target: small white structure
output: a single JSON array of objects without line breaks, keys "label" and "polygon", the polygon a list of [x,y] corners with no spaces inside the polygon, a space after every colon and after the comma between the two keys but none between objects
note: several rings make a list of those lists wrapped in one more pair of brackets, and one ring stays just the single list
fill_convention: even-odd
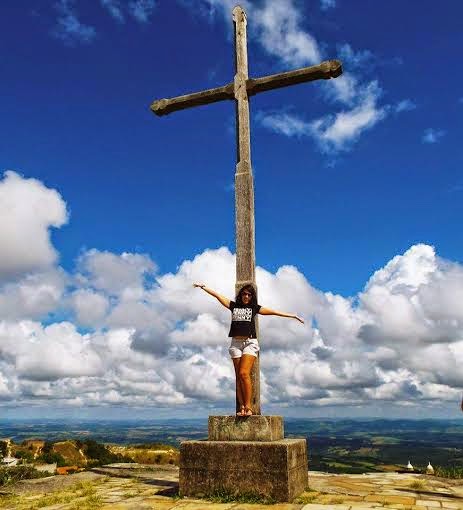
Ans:
[{"label": "small white structure", "polygon": [[19,463],[18,462],[19,459],[9,456],[3,457],[2,464],[9,467],[10,466],[15,466]]},{"label": "small white structure", "polygon": [[434,475],[434,469],[432,465],[431,466],[430,461],[428,461],[428,465],[426,469],[426,474],[432,475],[433,473]]},{"label": "small white structure", "polygon": [[406,469],[410,471],[414,471],[414,468],[411,463],[409,459],[407,466],[406,465]]}]

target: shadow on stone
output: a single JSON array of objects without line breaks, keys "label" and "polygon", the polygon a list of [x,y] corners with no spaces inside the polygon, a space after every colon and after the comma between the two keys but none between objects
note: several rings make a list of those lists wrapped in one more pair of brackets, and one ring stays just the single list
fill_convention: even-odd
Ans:
[{"label": "shadow on stone", "polygon": [[444,498],[453,499],[460,499],[460,496],[453,494],[446,493],[437,491],[418,489],[416,489],[409,487],[396,487],[395,490],[403,492],[413,492],[420,495],[421,496],[436,496]]},{"label": "shadow on stone", "polygon": [[173,483],[169,488],[163,489],[157,492],[156,495],[159,496],[171,497],[172,498],[179,497],[179,484],[177,483]]}]

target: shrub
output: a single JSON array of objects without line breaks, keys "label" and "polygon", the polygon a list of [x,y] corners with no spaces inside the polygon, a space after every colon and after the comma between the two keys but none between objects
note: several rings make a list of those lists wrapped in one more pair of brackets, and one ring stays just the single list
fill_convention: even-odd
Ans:
[{"label": "shrub", "polygon": [[7,452],[7,442],[5,441],[0,441],[0,458],[6,456]]},{"label": "shrub", "polygon": [[409,486],[410,488],[415,490],[418,491],[423,491],[428,489],[428,487],[425,481],[421,479],[417,479],[410,483]]},{"label": "shrub", "polygon": [[16,450],[15,455],[15,457],[19,459],[23,459],[23,461],[30,463],[34,461],[34,457],[32,453],[30,451],[26,450]]},{"label": "shrub", "polygon": [[114,454],[105,446],[96,442],[96,441],[90,439],[86,439],[83,444],[83,448],[88,458],[93,460],[88,464],[97,465],[102,465],[117,462],[132,462],[120,454]]},{"label": "shrub", "polygon": [[220,489],[206,495],[205,495],[204,499],[207,499],[215,503],[232,503],[230,502],[243,503],[257,504],[272,505],[276,503],[276,502],[273,498],[268,496],[264,496],[258,493],[251,492],[236,494],[232,492],[225,489]]},{"label": "shrub", "polygon": [[52,451],[48,451],[46,452],[41,454],[37,459],[38,462],[42,462],[48,464],[52,464],[56,462],[57,466],[60,467],[68,465],[64,457],[60,454],[56,452]]},{"label": "shrub", "polygon": [[463,467],[461,466],[448,466],[444,467],[436,467],[435,470],[435,475],[440,477],[447,478],[459,479],[463,478]]},{"label": "shrub", "polygon": [[42,454],[49,453],[53,451],[53,443],[49,441],[45,441],[45,443],[41,451]]},{"label": "shrub", "polygon": [[0,468],[0,486],[4,486],[25,479],[38,478],[45,477],[49,476],[49,473],[37,471],[34,467],[26,465],[21,466],[16,466],[10,467]]}]

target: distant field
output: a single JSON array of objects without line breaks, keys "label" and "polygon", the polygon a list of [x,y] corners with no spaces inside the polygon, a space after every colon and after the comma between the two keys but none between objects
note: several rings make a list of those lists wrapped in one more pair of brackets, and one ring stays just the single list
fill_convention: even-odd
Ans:
[{"label": "distant field", "polygon": [[107,445],[112,453],[119,454],[129,457],[138,463],[145,464],[169,464],[178,465],[179,461],[179,449],[165,445],[158,444],[153,446],[149,444],[143,445],[126,446],[124,445]]},{"label": "distant field", "polygon": [[[463,465],[463,420],[307,420],[285,419],[285,432],[287,437],[306,437],[309,445],[309,469],[325,471],[359,473],[371,471],[388,471],[403,468],[409,460],[417,469],[424,469],[428,462],[446,472],[457,472]],[[51,420],[38,422],[26,421],[3,421],[0,425],[0,437],[10,438],[19,443],[25,439],[38,438],[54,441],[70,439],[93,439],[102,443],[110,444],[113,452],[125,450],[140,459],[144,458],[151,462],[161,459],[165,462],[178,462],[177,448],[182,440],[207,438],[207,419],[196,420],[148,421],[69,421]]]},{"label": "distant field", "polygon": [[393,471],[404,468],[409,460],[416,469],[424,470],[428,463],[444,468],[463,466],[463,420],[367,420],[311,421],[287,420],[286,433],[293,436],[307,436],[309,443],[309,461],[310,469],[334,472],[359,473],[373,471]]}]

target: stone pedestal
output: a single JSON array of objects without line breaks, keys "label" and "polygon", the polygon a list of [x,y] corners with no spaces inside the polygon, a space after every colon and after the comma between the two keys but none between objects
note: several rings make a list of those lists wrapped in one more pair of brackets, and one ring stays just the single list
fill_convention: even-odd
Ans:
[{"label": "stone pedestal", "polygon": [[284,439],[284,425],[282,416],[268,416],[254,415],[248,417],[226,416],[210,416],[208,423],[208,441],[272,441]]},{"label": "stone pedestal", "polygon": [[308,486],[307,444],[305,439],[284,439],[282,416],[254,416],[241,418],[233,416],[210,416],[209,421],[209,439],[205,441],[186,441],[181,443],[179,482],[181,495],[201,497],[220,492],[235,494],[252,494],[282,502],[290,502]]}]

